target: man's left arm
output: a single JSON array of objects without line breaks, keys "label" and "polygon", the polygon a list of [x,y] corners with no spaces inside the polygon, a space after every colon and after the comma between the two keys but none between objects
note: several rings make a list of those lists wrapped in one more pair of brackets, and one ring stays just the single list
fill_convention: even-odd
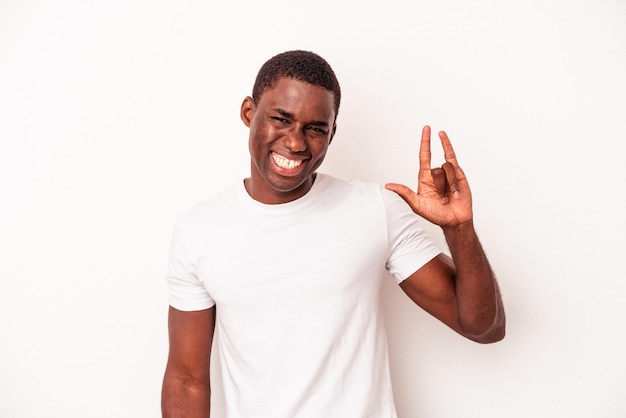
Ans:
[{"label": "man's left arm", "polygon": [[442,228],[452,258],[442,254],[429,262],[401,283],[401,287],[414,302],[463,336],[481,343],[489,343],[501,340],[505,332],[505,317],[502,300],[497,281],[475,231],[473,221],[471,192],[466,178],[458,163],[451,144],[445,132],[439,132],[446,161],[440,168],[430,169],[430,127],[423,128],[420,149],[420,167],[417,193],[403,185],[391,183],[385,187],[401,196],[417,214]]}]

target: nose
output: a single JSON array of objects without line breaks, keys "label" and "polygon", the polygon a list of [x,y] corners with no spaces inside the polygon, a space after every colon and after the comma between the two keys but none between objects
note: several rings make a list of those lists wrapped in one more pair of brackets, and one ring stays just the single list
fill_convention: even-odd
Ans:
[{"label": "nose", "polygon": [[302,129],[294,126],[289,132],[286,136],[285,143],[284,141],[285,146],[295,153],[305,151],[307,147],[305,135]]}]

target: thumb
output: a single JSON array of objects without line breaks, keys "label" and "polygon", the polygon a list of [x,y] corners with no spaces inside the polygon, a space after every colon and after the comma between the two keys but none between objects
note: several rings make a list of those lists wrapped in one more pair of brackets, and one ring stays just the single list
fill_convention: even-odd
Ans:
[{"label": "thumb", "polygon": [[392,183],[387,183],[385,186],[386,189],[394,192],[398,194],[402,198],[411,206],[413,207],[415,202],[413,201],[417,198],[417,194],[413,190],[406,186],[402,184]]}]

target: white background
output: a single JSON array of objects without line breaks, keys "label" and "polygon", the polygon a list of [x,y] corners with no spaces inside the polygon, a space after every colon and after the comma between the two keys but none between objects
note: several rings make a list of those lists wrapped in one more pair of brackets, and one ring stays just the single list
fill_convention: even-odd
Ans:
[{"label": "white background", "polygon": [[415,184],[419,134],[423,124],[448,131],[473,189],[477,229],[502,286],[508,318],[508,335],[503,342],[485,346],[466,341],[412,305],[392,283],[384,290],[397,404],[401,418],[522,417],[626,417],[625,215],[623,169],[626,135],[626,4],[621,1],[405,1],[364,2],[314,1],[234,2],[134,0],[84,1],[0,0],[0,417],[159,417],[160,386],[167,353],[165,271],[170,232],[176,214],[248,173],[247,131],[239,119],[239,104],[250,91],[258,68],[270,56],[288,49],[310,49],[324,56],[333,66],[344,89],[338,132],[322,170],[338,176]]}]

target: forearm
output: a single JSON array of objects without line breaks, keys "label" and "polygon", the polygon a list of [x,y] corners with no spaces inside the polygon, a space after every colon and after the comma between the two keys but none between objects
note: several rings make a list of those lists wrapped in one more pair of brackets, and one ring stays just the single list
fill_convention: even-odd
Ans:
[{"label": "forearm", "polygon": [[208,418],[210,415],[210,387],[208,383],[193,383],[188,380],[182,378],[178,378],[166,372],[163,383],[161,400],[162,414],[163,418]]},{"label": "forearm", "polygon": [[503,306],[500,293],[495,276],[477,236],[472,221],[453,228],[444,228],[443,231],[455,265],[455,291],[459,320],[468,337],[479,342],[494,342],[503,338],[505,322]]}]

